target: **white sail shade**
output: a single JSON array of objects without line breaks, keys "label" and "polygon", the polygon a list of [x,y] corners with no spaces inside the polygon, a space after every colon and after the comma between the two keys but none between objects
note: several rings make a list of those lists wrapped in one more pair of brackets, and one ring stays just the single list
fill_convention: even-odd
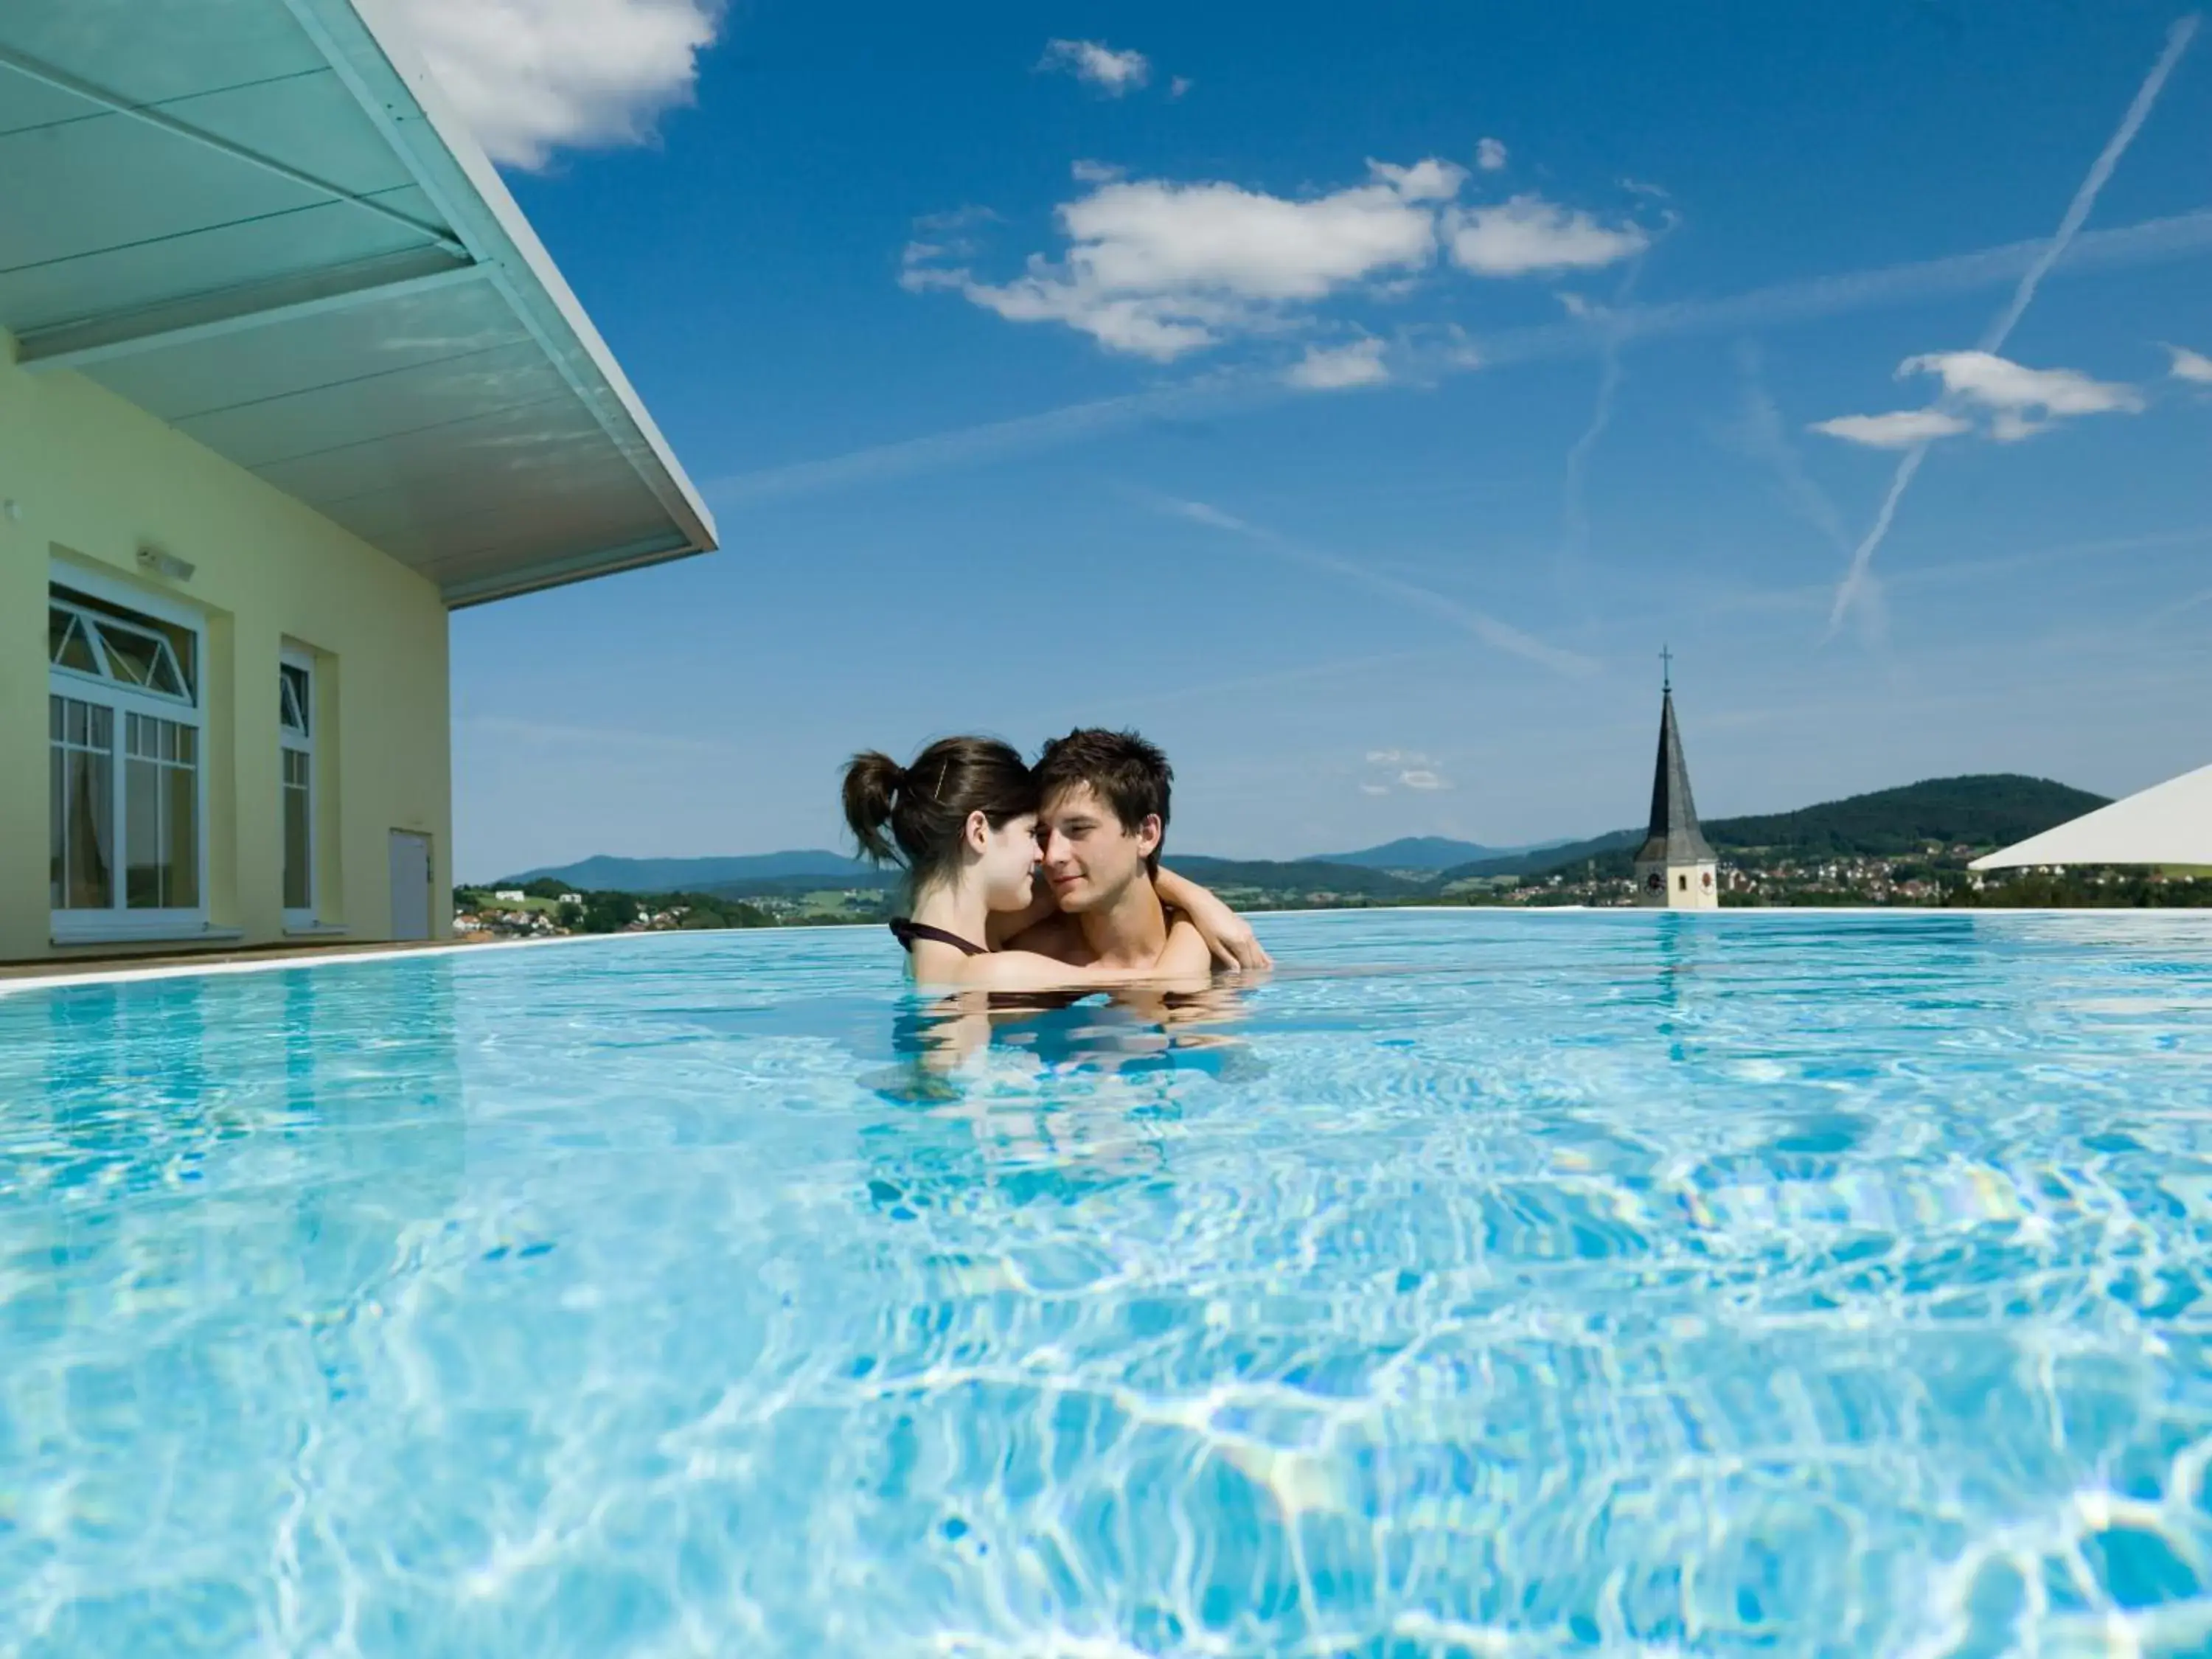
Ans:
[{"label": "white sail shade", "polygon": [[1978,870],[2072,865],[2146,865],[2166,866],[2212,866],[2212,765],[2208,765],[2109,805],[1976,860],[1969,867]]}]

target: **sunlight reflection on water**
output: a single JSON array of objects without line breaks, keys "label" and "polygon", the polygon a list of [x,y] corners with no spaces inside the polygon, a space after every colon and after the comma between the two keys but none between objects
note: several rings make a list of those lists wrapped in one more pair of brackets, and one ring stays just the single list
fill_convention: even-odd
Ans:
[{"label": "sunlight reflection on water", "polygon": [[1194,996],[988,1012],[904,994],[892,948],[873,930],[711,935],[19,993],[0,1004],[0,1647],[30,1654],[1523,1654],[1588,1650],[1924,1655],[2212,1649],[2212,1389],[2203,1293],[2212,1262],[2212,927],[2182,917],[1373,914],[1266,919],[1278,975]]}]

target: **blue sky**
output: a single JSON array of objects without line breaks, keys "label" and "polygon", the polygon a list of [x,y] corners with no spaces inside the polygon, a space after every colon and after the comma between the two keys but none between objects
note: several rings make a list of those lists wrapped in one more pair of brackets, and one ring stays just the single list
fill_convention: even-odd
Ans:
[{"label": "blue sky", "polygon": [[712,556],[461,613],[453,625],[459,867],[473,877],[599,852],[679,856],[836,843],[836,772],[848,751],[984,729],[1030,746],[1076,723],[1133,724],[1166,746],[1179,768],[1172,849],[1281,857],[1435,832],[1498,844],[1594,832],[1638,820],[1648,790],[1661,644],[1672,645],[1686,743],[1705,814],[1771,810],[1944,773],[2021,769],[2118,793],[2212,758],[2212,48],[2172,7],[1928,0],[1883,9],[1455,4],[896,8],[656,0],[483,0],[477,34],[427,24],[424,46],[718,515],[725,550]]}]

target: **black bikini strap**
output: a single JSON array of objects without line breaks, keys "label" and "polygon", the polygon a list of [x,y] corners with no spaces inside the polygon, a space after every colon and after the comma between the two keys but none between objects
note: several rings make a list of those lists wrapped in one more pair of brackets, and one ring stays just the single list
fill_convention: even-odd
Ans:
[{"label": "black bikini strap", "polygon": [[975,944],[947,931],[901,918],[891,920],[888,925],[894,936],[902,947],[911,950],[917,940],[927,940],[953,946],[967,956],[988,954],[987,947]]}]

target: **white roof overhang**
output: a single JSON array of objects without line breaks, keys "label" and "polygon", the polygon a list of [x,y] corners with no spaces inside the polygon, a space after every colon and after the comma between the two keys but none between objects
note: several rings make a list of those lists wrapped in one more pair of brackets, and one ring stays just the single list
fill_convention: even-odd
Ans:
[{"label": "white roof overhang", "polygon": [[2203,767],[2118,801],[1972,862],[1970,867],[1977,870],[2042,866],[2094,865],[2151,865],[2177,866],[2212,866],[2212,766]]},{"label": "white roof overhang", "polygon": [[711,550],[713,521],[639,399],[482,151],[442,106],[437,90],[392,27],[364,15],[374,0],[8,0],[0,6],[0,321],[27,370],[77,369],[426,574],[455,607]]}]

